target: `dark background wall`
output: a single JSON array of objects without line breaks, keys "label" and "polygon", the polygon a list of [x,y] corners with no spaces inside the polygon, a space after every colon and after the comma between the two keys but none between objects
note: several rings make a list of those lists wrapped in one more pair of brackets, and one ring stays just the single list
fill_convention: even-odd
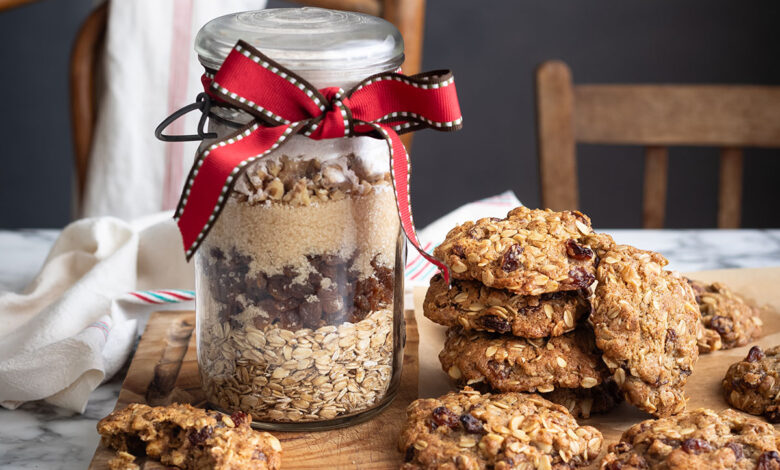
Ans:
[{"label": "dark background wall", "polygon": [[[575,82],[780,84],[780,39],[777,26],[780,8],[775,0],[763,0],[746,3],[729,0],[599,0],[501,1],[429,0],[426,24],[424,69],[453,68],[464,115],[464,130],[450,135],[425,130],[414,137],[412,190],[416,221],[422,226],[463,203],[512,189],[527,206],[540,204],[536,156],[533,79],[535,65],[552,57],[564,60],[572,67]],[[0,77],[7,112],[0,114],[4,145],[0,151],[3,165],[0,175],[0,228],[61,226],[69,220],[72,155],[67,107],[67,61],[74,32],[91,7],[91,0],[45,1],[0,14],[0,59],[7,69]],[[642,149],[633,147],[579,146],[578,155],[582,209],[601,227],[639,227],[641,210]],[[714,227],[716,222],[717,149],[676,148],[671,151],[667,227]],[[780,227],[780,222],[772,216],[779,198],[780,151],[752,149],[745,153],[744,227]],[[288,6],[283,1],[271,0],[271,6]],[[41,124],[47,124],[45,137],[41,132]]]}]

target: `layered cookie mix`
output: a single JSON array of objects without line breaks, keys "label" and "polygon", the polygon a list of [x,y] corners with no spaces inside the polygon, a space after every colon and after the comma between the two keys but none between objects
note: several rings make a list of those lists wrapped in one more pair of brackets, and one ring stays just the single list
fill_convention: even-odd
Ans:
[{"label": "layered cookie mix", "polygon": [[778,451],[779,433],[773,426],[754,418],[748,417],[732,410],[725,410],[719,413],[706,409],[698,409],[671,417],[644,421],[629,428],[618,443],[611,445],[601,464],[602,470],[648,470],[735,469],[780,470],[780,455]]},{"label": "layered cookie mix", "polygon": [[684,278],[678,274],[662,270],[668,261],[660,255],[625,245],[616,245],[601,257],[596,276],[597,282],[590,321],[593,325],[597,348],[603,352],[603,360],[628,401],[643,410],[660,417],[681,412],[685,407],[683,388],[698,357],[697,339],[700,317],[693,292]]},{"label": "layered cookie mix", "polygon": [[109,462],[110,468],[127,470],[140,468],[135,461],[136,456],[146,456],[158,460],[165,465],[189,470],[220,469],[227,470],[240,469],[273,470],[281,468],[281,446],[278,440],[269,433],[254,431],[251,427],[251,417],[240,412],[229,416],[207,411],[184,404],[156,407],[140,404],[132,404],[123,409],[113,412],[99,422],[97,428],[104,444],[117,451],[116,457]]},{"label": "layered cookie mix", "polygon": [[694,291],[701,313],[703,330],[699,345],[700,352],[705,353],[721,349],[729,349],[745,345],[757,339],[761,336],[762,323],[759,309],[750,305],[740,296],[731,291],[728,287],[721,283],[717,282],[709,284],[693,280],[688,280]]},{"label": "layered cookie mix", "polygon": [[298,139],[284,149],[301,150],[302,156],[292,157],[285,155],[264,159],[249,165],[235,186],[221,214],[196,255],[198,281],[199,361],[203,385],[210,402],[224,410],[250,412],[258,421],[289,422],[321,421],[355,413],[380,404],[393,380],[398,380],[402,339],[395,324],[396,297],[401,291],[402,274],[395,269],[403,243],[386,157],[386,146],[375,149],[369,141],[366,154],[351,153],[335,147],[363,142],[359,139],[334,142],[333,155],[307,156],[307,143]]},{"label": "layered cookie mix", "polygon": [[590,305],[587,299],[587,293],[583,291],[569,291],[549,293],[536,296],[526,296],[515,294],[506,290],[489,288],[476,281],[453,280],[452,284],[448,286],[441,275],[437,274],[431,280],[423,306],[425,316],[435,322],[447,326],[460,326],[465,330],[478,330],[511,335],[527,338],[541,338],[551,336],[558,336],[573,330],[579,319],[589,313]]},{"label": "layered cookie mix", "polygon": [[754,346],[750,350],[745,359],[730,366],[722,383],[726,400],[733,407],[752,414],[765,416],[771,423],[780,423],[780,346],[775,347],[764,350],[758,346]]},{"label": "layered cookie mix", "polygon": [[593,427],[579,425],[566,409],[534,394],[510,393],[493,395],[480,393],[468,388],[458,392],[453,392],[436,399],[418,399],[407,408],[407,420],[399,439],[399,449],[404,456],[403,470],[443,469],[501,469],[506,470],[530,468],[547,469],[563,469],[587,465],[599,454],[603,440],[601,433]]},{"label": "layered cookie mix", "polygon": [[466,385],[485,383],[494,390],[504,392],[535,392],[546,393],[561,388],[592,388],[602,383],[610,376],[595,347],[592,334],[586,327],[561,336],[543,339],[527,339],[504,335],[500,336],[477,332],[465,332],[457,327],[448,330],[446,342],[439,358],[443,368],[453,380]]},{"label": "layered cookie mix", "polygon": [[504,219],[486,218],[460,225],[451,230],[442,244],[435,249],[434,255],[446,263],[454,279],[475,280],[489,287],[509,290],[520,295],[539,295],[551,292],[584,289],[594,281],[595,259],[593,251],[582,243],[583,238],[592,233],[589,217],[575,211],[556,212],[549,210],[533,210],[522,206],[509,212]]}]

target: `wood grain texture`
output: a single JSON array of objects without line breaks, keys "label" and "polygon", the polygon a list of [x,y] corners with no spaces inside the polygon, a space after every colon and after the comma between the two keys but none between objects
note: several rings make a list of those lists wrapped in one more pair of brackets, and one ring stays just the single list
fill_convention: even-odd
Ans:
[{"label": "wood grain texture", "polygon": [[104,2],[94,10],[90,14],[81,27],[75,39],[71,55],[69,75],[71,115],[77,190],[77,204],[81,203],[86,183],[89,161],[89,156],[97,113],[97,103],[95,82],[98,68],[98,63],[103,46],[107,24],[108,2]]},{"label": "wood grain texture", "polygon": [[721,149],[720,158],[718,204],[718,228],[739,228],[741,221],[742,190],[743,172],[743,154],[741,149],[728,147]]},{"label": "wood grain texture", "polygon": [[576,143],[646,146],[642,217],[643,228],[662,228],[664,221],[668,174],[668,146],[700,146],[721,147],[718,216],[718,228],[736,228],[740,226],[742,195],[742,147],[780,147],[780,87],[740,85],[640,85],[606,84],[573,85],[570,70],[562,61],[547,61],[537,69],[537,115],[540,180],[543,206],[558,210],[577,208]]},{"label": "wood grain texture", "polygon": [[607,144],[660,145],[746,146],[780,147],[780,87],[761,86],[711,85],[577,85],[574,89],[575,114],[574,123],[577,142]]},{"label": "wood grain texture", "polygon": [[567,65],[560,61],[549,61],[542,64],[536,71],[536,99],[539,167],[542,207],[557,210],[573,210],[579,207],[576,156],[573,122],[574,117],[574,99],[571,73]]},{"label": "wood grain texture", "polygon": [[[418,355],[418,332],[413,311],[406,311],[406,344],[400,389],[394,401],[382,412],[366,422],[342,429],[318,432],[273,432],[283,445],[283,466],[284,470],[321,468],[342,469],[398,469],[402,457],[396,448],[398,435],[405,420],[405,408],[417,397],[419,368]],[[187,402],[203,408],[207,403],[200,386],[194,330],[194,312],[157,312],[151,316],[130,366],[116,405],[117,410],[133,402],[161,405],[176,402]],[[89,470],[105,470],[113,452],[101,445],[97,449]],[[143,462],[142,470],[163,469],[157,462]]]},{"label": "wood grain texture", "polygon": [[651,146],[646,148],[645,153],[644,185],[643,190],[643,207],[642,218],[643,228],[662,228],[664,222],[666,203],[668,175],[668,149],[664,147]]},{"label": "wood grain texture", "polygon": [[21,6],[38,1],[39,0],[0,0],[0,12],[8,10]]}]

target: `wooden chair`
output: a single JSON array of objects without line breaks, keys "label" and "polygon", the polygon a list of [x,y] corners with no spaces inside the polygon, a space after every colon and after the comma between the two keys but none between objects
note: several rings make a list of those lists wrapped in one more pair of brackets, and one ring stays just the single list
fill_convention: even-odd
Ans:
[{"label": "wooden chair", "polygon": [[[95,124],[97,106],[95,88],[95,77],[104,40],[107,21],[107,1],[95,9],[84,22],[76,38],[71,56],[70,71],[71,117],[73,128],[74,151],[77,182],[77,196],[80,203],[85,188],[91,143]],[[382,17],[391,22],[400,30],[405,42],[405,53],[404,72],[411,75],[419,72],[421,66],[425,8],[426,0],[293,0],[300,5],[360,12]],[[411,143],[411,133],[401,137],[408,147]],[[34,0],[0,0],[5,1],[25,2]]]},{"label": "wooden chair", "polygon": [[561,61],[547,61],[536,70],[536,82],[538,149],[542,202],[543,206],[557,210],[578,208],[578,187],[576,163],[576,143],[646,146],[642,222],[644,228],[659,228],[663,226],[667,193],[668,146],[711,146],[720,148],[720,182],[718,200],[718,228],[735,228],[740,226],[743,164],[742,147],[780,147],[780,87],[732,85],[626,85],[619,84],[573,85],[569,67]]}]

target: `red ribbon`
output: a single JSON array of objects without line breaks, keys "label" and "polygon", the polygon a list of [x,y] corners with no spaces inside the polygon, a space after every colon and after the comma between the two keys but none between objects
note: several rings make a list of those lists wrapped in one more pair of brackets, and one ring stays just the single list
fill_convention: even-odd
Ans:
[{"label": "red ribbon", "polygon": [[458,130],[463,124],[452,75],[449,71],[438,71],[409,76],[396,73],[383,73],[368,77],[348,92],[334,87],[318,90],[302,78],[267,57],[243,41],[239,41],[214,76],[204,75],[203,82],[205,90],[212,98],[249,113],[257,119],[229,136],[214,143],[197,156],[189,175],[174,217],[182,234],[186,255],[190,259],[209,231],[222,209],[237,178],[249,163],[264,157],[284,144],[289,135],[300,133],[317,140],[353,136],[370,136],[385,139],[390,150],[391,172],[401,224],[407,237],[423,257],[438,267],[448,282],[449,274],[446,266],[421,248],[413,223],[409,191],[409,157],[398,135],[424,128],[446,131]]}]

